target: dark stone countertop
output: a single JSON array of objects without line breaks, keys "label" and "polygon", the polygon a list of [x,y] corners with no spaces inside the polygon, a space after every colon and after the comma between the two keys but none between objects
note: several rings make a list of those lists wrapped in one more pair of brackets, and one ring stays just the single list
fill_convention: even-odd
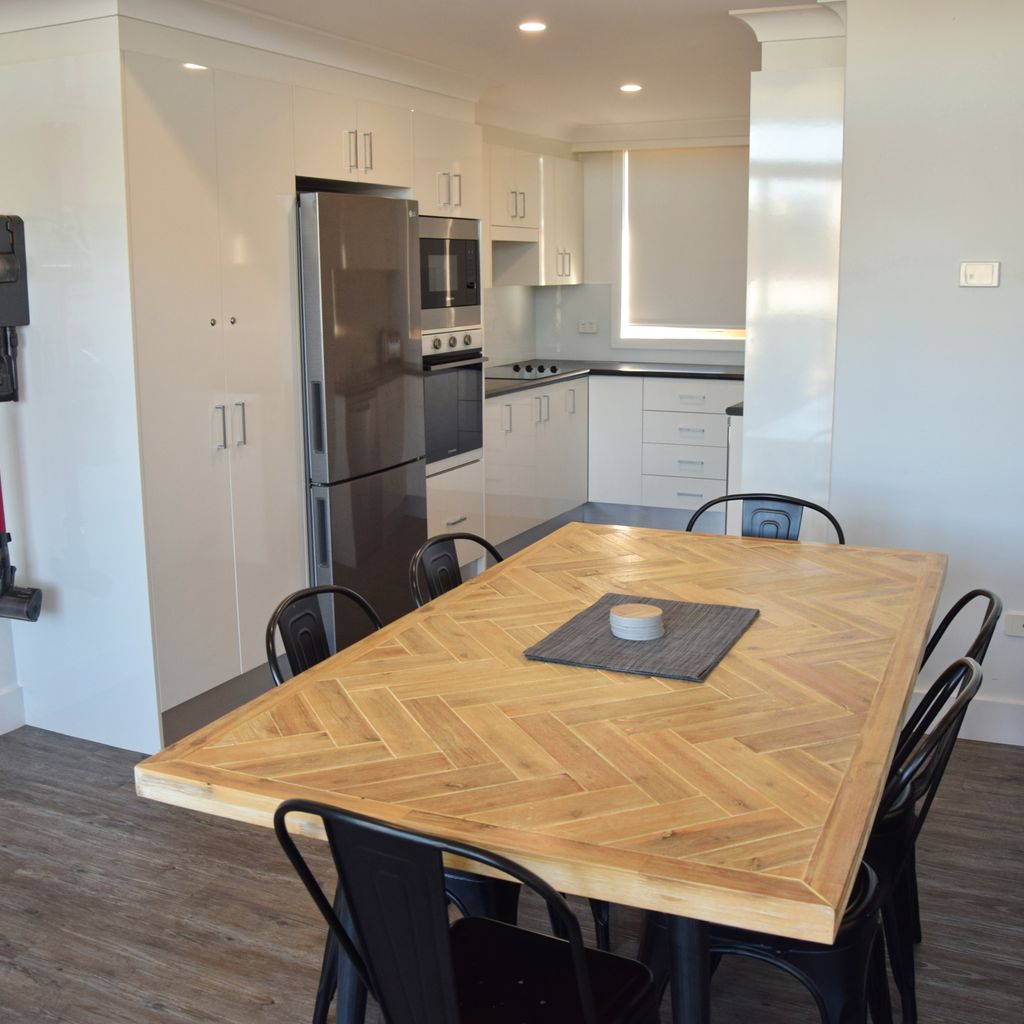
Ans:
[{"label": "dark stone countertop", "polygon": [[733,365],[599,361],[590,362],[554,359],[529,360],[535,362],[554,362],[560,372],[533,379],[492,379],[490,373],[503,367],[491,367],[486,371],[485,397],[489,398],[534,388],[569,379],[592,375],[599,376],[639,376],[735,380],[743,381],[743,367]]}]

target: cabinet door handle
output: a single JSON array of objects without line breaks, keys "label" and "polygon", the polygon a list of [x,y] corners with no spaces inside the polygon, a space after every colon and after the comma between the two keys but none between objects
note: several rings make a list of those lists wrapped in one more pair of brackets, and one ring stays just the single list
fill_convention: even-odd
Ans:
[{"label": "cabinet door handle", "polygon": [[357,131],[353,129],[345,132],[348,149],[348,171],[358,170],[358,135]]},{"label": "cabinet door handle", "polygon": [[544,418],[545,422],[550,421],[550,397],[551,396],[547,395],[542,396],[544,404]]},{"label": "cabinet door handle", "polygon": [[369,173],[373,168],[373,153],[372,132],[363,132],[363,138],[364,160],[364,171]]},{"label": "cabinet door handle", "polygon": [[571,414],[575,414],[576,410],[575,389],[571,388],[567,391],[566,398],[566,405],[567,411]]},{"label": "cabinet door handle", "polygon": [[[450,206],[451,198],[451,177],[450,172],[446,171],[437,172],[438,196],[438,205],[442,207]],[[446,185],[446,189],[441,188],[443,184]],[[442,179],[447,179],[445,183]]]},{"label": "cabinet door handle", "polygon": [[236,408],[240,410],[241,439],[236,442],[236,446],[247,446],[247,440],[246,407],[245,401],[234,403]]},{"label": "cabinet door handle", "polygon": [[224,450],[228,447],[227,438],[227,427],[226,406],[223,404],[214,405],[215,410],[219,411],[221,420],[221,441],[215,446],[219,450]]},{"label": "cabinet door handle", "polygon": [[567,265],[566,276],[571,278],[572,274],[572,251],[567,249],[566,253],[567,261]]},{"label": "cabinet door handle", "polygon": [[457,192],[458,198],[453,205],[456,206],[461,207],[463,199],[462,184],[462,174],[457,172],[452,174],[453,181],[456,182],[458,187]]},{"label": "cabinet door handle", "polygon": [[512,408],[511,404],[505,404],[503,408],[503,428],[505,433],[512,432]]},{"label": "cabinet door handle", "polygon": [[509,198],[508,211],[510,218],[515,219],[518,217],[517,194],[515,190],[509,190]]},{"label": "cabinet door handle", "polygon": [[680,401],[706,401],[706,395],[702,394],[680,394],[679,397]]},{"label": "cabinet door handle", "polygon": [[466,521],[468,517],[467,515],[461,515],[452,520],[446,521],[446,527],[452,527],[460,524]]},{"label": "cabinet door handle", "polygon": [[526,196],[525,192],[519,192],[518,194],[517,211],[521,203],[521,212],[517,214],[521,219],[526,219]]},{"label": "cabinet door handle", "polygon": [[535,423],[538,424],[543,422],[543,405],[541,396],[535,396],[536,408],[536,412]]},{"label": "cabinet door handle", "polygon": [[704,434],[705,432],[705,428],[701,428],[680,426],[678,429],[681,432],[686,432]]}]

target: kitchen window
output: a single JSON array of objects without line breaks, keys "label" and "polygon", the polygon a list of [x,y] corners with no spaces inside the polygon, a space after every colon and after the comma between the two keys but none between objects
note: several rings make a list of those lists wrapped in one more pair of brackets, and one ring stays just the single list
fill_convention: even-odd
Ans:
[{"label": "kitchen window", "polygon": [[735,145],[668,149],[643,149],[622,152],[621,253],[619,299],[619,345],[626,347],[692,347],[692,341],[734,343],[744,338],[747,252],[748,147]]}]

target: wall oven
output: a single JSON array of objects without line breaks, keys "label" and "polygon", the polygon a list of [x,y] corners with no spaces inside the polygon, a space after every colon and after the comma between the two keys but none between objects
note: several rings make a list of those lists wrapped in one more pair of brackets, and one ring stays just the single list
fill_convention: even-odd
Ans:
[{"label": "wall oven", "polygon": [[480,226],[477,220],[423,216],[419,218],[422,330],[427,331],[477,326],[481,324],[480,297]]},{"label": "wall oven", "polygon": [[482,330],[475,329],[423,334],[423,346],[426,452],[427,475],[481,458],[482,440],[484,358],[482,352]]}]

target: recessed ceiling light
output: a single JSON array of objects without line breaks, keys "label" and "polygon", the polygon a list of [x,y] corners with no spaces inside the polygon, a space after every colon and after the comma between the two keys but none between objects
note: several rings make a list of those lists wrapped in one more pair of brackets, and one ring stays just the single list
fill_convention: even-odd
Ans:
[{"label": "recessed ceiling light", "polygon": [[635,83],[627,83],[620,86],[620,91],[627,93],[635,93],[642,90],[642,85]]},{"label": "recessed ceiling light", "polygon": [[192,70],[208,70],[207,66],[195,63],[186,62],[182,65],[184,69]]},{"label": "recessed ceiling light", "polygon": [[519,29],[523,32],[530,33],[536,33],[543,32],[547,27],[545,23],[538,21],[525,21],[519,25]]}]

